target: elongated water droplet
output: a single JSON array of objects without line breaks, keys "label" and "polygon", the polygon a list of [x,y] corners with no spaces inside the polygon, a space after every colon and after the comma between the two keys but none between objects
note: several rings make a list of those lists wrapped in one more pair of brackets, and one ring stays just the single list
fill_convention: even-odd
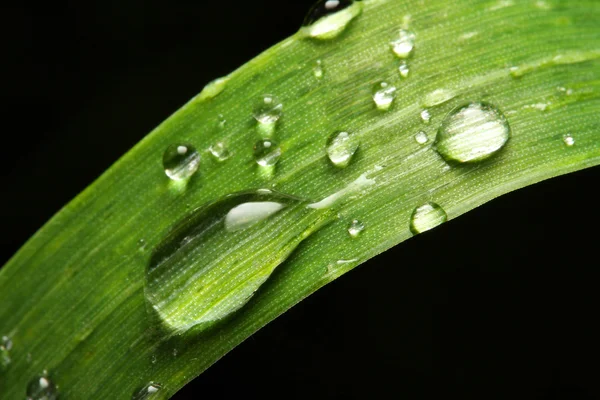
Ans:
[{"label": "elongated water droplet", "polygon": [[471,103],[457,108],[449,113],[439,128],[436,140],[436,150],[448,161],[454,161],[462,163],[479,161],[488,158],[504,147],[510,137],[510,128],[507,120],[499,110],[490,104],[486,103]]},{"label": "elongated water droplet", "polygon": [[402,62],[401,62],[398,68],[399,73],[402,78],[408,78],[410,71],[408,64],[404,61]]},{"label": "elongated water droplet", "polygon": [[281,154],[281,149],[277,143],[268,139],[263,140],[259,140],[254,147],[254,154],[255,160],[260,166],[267,167],[274,166],[279,161]]},{"label": "elongated water droplet", "polygon": [[175,144],[169,146],[165,151],[163,155],[163,165],[166,175],[171,179],[176,181],[190,178],[198,169],[200,161],[200,156],[194,147],[189,144]]},{"label": "elongated water droplet", "polygon": [[224,161],[230,158],[231,154],[227,147],[226,147],[224,143],[220,142],[219,142],[211,146],[210,146],[209,150],[213,157],[219,161]]},{"label": "elongated water droplet", "polygon": [[423,110],[420,115],[422,121],[427,124],[430,123],[431,119],[431,115],[429,111],[427,110]]},{"label": "elongated water droplet", "polygon": [[274,124],[281,118],[283,111],[283,104],[277,97],[267,94],[260,97],[256,102],[254,106],[253,115],[258,122],[262,124]]},{"label": "elongated water droplet", "polygon": [[133,394],[132,400],[149,400],[157,397],[158,392],[162,389],[162,385],[154,382],[150,382],[141,389]]},{"label": "elongated water droplet", "polygon": [[436,203],[430,202],[415,209],[411,217],[410,225],[410,229],[413,234],[418,234],[432,229],[446,222],[448,218],[444,209]]},{"label": "elongated water droplet", "polygon": [[319,0],[310,10],[305,19],[301,31],[305,36],[323,40],[332,39],[340,35],[350,23],[354,19],[361,14],[363,6],[362,2],[350,0]]},{"label": "elongated water droplet", "polygon": [[27,400],[56,400],[58,397],[58,391],[56,386],[50,379],[46,373],[42,374],[44,375],[37,376],[31,380],[27,387],[26,393],[27,397]]},{"label": "elongated water droplet", "polygon": [[387,111],[391,106],[396,96],[397,87],[391,85],[386,82],[380,82],[375,85],[373,91],[373,99],[377,108],[382,111]]},{"label": "elongated water droplet", "polygon": [[422,145],[427,143],[429,139],[428,138],[427,134],[425,132],[421,131],[415,135],[415,140],[417,143]]},{"label": "elongated water droplet", "polygon": [[356,238],[360,236],[364,230],[365,228],[365,224],[358,220],[353,220],[350,225],[349,224],[348,231],[349,235],[353,238]]},{"label": "elongated water droplet", "polygon": [[319,79],[323,78],[324,72],[321,60],[317,60],[313,68],[313,74],[315,77],[315,78]]},{"label": "elongated water droplet", "polygon": [[322,211],[308,208],[306,201],[266,189],[256,191],[232,194],[196,210],[177,225],[154,250],[146,274],[145,296],[167,327],[180,331],[199,325],[206,327],[240,309],[299,244],[327,221],[334,218],[331,210]]},{"label": "elongated water droplet", "polygon": [[359,141],[353,134],[346,132],[336,132],[329,137],[327,144],[327,154],[332,164],[337,167],[343,168],[348,166],[359,147]]},{"label": "elongated water droplet", "polygon": [[400,29],[396,37],[390,42],[391,48],[395,55],[400,58],[404,59],[409,57],[413,51],[415,44],[416,36],[413,32],[404,29]]},{"label": "elongated water droplet", "polygon": [[11,362],[10,351],[12,348],[12,342],[9,337],[3,336],[0,342],[0,371],[6,370]]},{"label": "elongated water droplet", "polygon": [[574,137],[570,134],[568,134],[563,137],[564,144],[570,147],[574,145],[575,145],[575,141]]},{"label": "elongated water droplet", "polygon": [[207,84],[197,98],[198,101],[202,101],[209,100],[219,95],[226,87],[228,80],[229,82],[229,77],[223,77],[214,80]]}]

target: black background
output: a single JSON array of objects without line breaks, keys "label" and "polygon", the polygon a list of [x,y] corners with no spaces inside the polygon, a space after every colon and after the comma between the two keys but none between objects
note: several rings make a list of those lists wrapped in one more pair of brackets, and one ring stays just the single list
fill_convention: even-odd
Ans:
[{"label": "black background", "polygon": [[[370,261],[321,290],[246,341],[182,391],[174,399],[307,399],[428,399],[459,396],[464,399],[600,399],[600,330],[597,325],[600,300],[598,273],[598,202],[593,190],[600,180],[599,167],[539,184],[508,195],[424,235],[415,238]],[[6,261],[37,229],[140,139],[216,77],[222,76],[297,30],[312,1],[137,1],[17,3],[2,11],[0,29],[2,43],[2,161],[2,263]]]}]

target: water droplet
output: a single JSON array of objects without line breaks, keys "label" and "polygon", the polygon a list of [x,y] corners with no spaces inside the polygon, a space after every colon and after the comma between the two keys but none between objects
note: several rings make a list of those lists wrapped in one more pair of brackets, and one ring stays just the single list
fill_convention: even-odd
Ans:
[{"label": "water droplet", "polygon": [[429,139],[428,138],[427,134],[425,132],[421,131],[422,132],[418,132],[415,136],[415,140],[417,143],[422,145],[427,143]]},{"label": "water droplet", "polygon": [[430,123],[431,119],[431,115],[429,111],[427,110],[423,110],[420,115],[422,121],[427,124]]},{"label": "water droplet", "polygon": [[362,2],[350,0],[319,0],[309,11],[304,21],[301,31],[304,36],[323,40],[332,39],[340,35],[350,23],[354,19],[361,14],[363,6]]},{"label": "water droplet", "polygon": [[397,37],[393,39],[390,43],[392,50],[396,56],[402,59],[408,58],[414,50],[416,35],[412,32],[408,30],[404,29],[400,29]]},{"label": "water droplet", "polygon": [[162,385],[154,382],[150,382],[132,396],[132,400],[149,400],[155,398],[158,392],[162,389]]},{"label": "water droplet", "polygon": [[218,121],[218,126],[220,129],[224,129],[226,125],[227,121],[223,114],[219,114],[218,117],[219,123]]},{"label": "water droplet", "polygon": [[258,122],[262,124],[274,124],[280,119],[282,115],[283,105],[281,101],[276,97],[267,93],[259,98],[254,106],[253,115]]},{"label": "water droplet", "polygon": [[194,147],[189,144],[175,144],[169,146],[165,151],[163,155],[163,165],[166,175],[171,179],[176,181],[190,178],[198,169],[200,161],[200,156]]},{"label": "water droplet", "polygon": [[343,168],[348,166],[359,147],[359,140],[353,135],[347,132],[341,131],[343,132],[336,132],[329,137],[327,144],[327,153],[331,163],[337,167]]},{"label": "water droplet", "polygon": [[386,82],[380,82],[375,85],[373,91],[373,99],[375,103],[377,108],[382,111],[387,111],[391,106],[396,96],[397,87],[391,85]]},{"label": "water droplet", "polygon": [[139,239],[137,243],[140,250],[145,250],[146,246],[146,242],[145,239],[141,238],[143,239]]},{"label": "water droplet", "polygon": [[570,134],[568,134],[563,137],[564,144],[570,147],[574,145],[575,145],[575,141],[574,137]]},{"label": "water droplet", "polygon": [[357,238],[361,235],[365,228],[365,226],[361,221],[357,220],[353,220],[350,225],[349,224],[348,231],[349,235],[353,238]]},{"label": "water droplet", "polygon": [[281,154],[281,149],[277,143],[268,139],[263,140],[259,140],[254,147],[254,154],[255,160],[260,166],[267,167],[274,166],[279,161]]},{"label": "water droplet", "polygon": [[44,374],[36,377],[32,379],[28,385],[26,390],[27,400],[56,400],[58,397],[58,391],[56,386],[50,379],[44,370]]},{"label": "water droplet", "polygon": [[510,137],[510,128],[507,120],[499,110],[490,104],[484,103],[471,103],[455,109],[448,114],[440,126],[436,139],[436,148],[446,161],[454,161],[462,163],[479,161],[488,158],[504,147]]},{"label": "water droplet", "polygon": [[321,60],[317,60],[313,68],[313,75],[316,77],[314,78],[320,79],[324,76],[324,72]]},{"label": "water droplet", "polygon": [[428,93],[425,97],[423,102],[423,106],[428,107],[433,107],[444,103],[450,100],[456,96],[455,92],[447,89],[437,89],[432,92]]},{"label": "water droplet", "polygon": [[12,342],[9,337],[3,336],[0,342],[0,371],[6,370],[11,362],[10,351],[12,348]]},{"label": "water droplet", "polygon": [[446,222],[448,218],[444,209],[436,203],[430,202],[415,209],[411,217],[410,225],[410,229],[413,234],[418,234],[432,229]]},{"label": "water droplet", "polygon": [[167,326],[178,331],[183,331],[199,324],[203,329],[238,310],[247,302],[274,271],[304,239],[334,217],[331,210],[324,211],[307,208],[307,202],[298,198],[264,189],[255,191],[232,194],[198,209],[175,226],[154,250],[146,274],[145,294],[147,300]]},{"label": "water droplet", "polygon": [[209,100],[219,95],[226,87],[228,80],[229,82],[229,77],[223,77],[214,80],[207,84],[203,89],[201,93],[197,96],[196,101],[202,101]]},{"label": "water droplet", "polygon": [[399,73],[402,78],[408,78],[410,71],[408,64],[404,61],[402,62],[401,62],[398,68]]},{"label": "water droplet", "polygon": [[220,142],[219,142],[209,147],[209,151],[213,157],[219,161],[224,161],[230,158],[231,154],[227,147],[226,147],[224,143]]}]

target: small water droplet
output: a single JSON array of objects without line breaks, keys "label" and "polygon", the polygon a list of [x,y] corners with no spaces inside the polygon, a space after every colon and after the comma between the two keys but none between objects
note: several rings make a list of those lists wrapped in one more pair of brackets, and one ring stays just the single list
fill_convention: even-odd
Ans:
[{"label": "small water droplet", "polygon": [[410,229],[413,234],[418,234],[432,229],[446,222],[448,218],[444,209],[436,203],[430,202],[415,209],[411,217],[410,225]]},{"label": "small water droplet", "polygon": [[570,147],[574,145],[575,145],[575,141],[574,137],[570,134],[568,134],[563,137],[564,144]]},{"label": "small water droplet", "polygon": [[348,232],[349,234],[352,238],[356,238],[360,236],[364,230],[365,229],[365,225],[361,221],[354,219],[351,223],[348,228]]},{"label": "small water droplet", "polygon": [[404,61],[402,61],[399,66],[398,69],[399,72],[401,77],[404,78],[408,78],[410,71],[408,64]]},{"label": "small water droplet", "polygon": [[427,134],[425,132],[421,131],[422,132],[418,132],[415,136],[415,140],[417,143],[422,145],[427,143],[429,139],[428,138]]},{"label": "small water droplet", "polygon": [[145,239],[141,238],[143,239],[139,239],[137,243],[140,250],[145,250],[146,246],[146,242]]},{"label": "small water droplet", "polygon": [[224,129],[226,125],[227,121],[223,114],[219,114],[218,117],[218,126],[220,129]]},{"label": "small water droplet", "polygon": [[396,96],[397,87],[391,85],[386,82],[379,82],[374,86],[373,93],[373,99],[377,108],[382,111],[387,111],[391,106]]},{"label": "small water droplet", "polygon": [[361,14],[363,6],[362,2],[350,0],[319,0],[309,11],[304,21],[301,31],[305,36],[323,40],[332,39],[340,35],[350,23],[354,19]]},{"label": "small water droplet", "polygon": [[210,82],[206,85],[196,99],[198,101],[204,101],[209,100],[219,95],[226,87],[228,80],[229,82],[229,77],[221,77]]},{"label": "small water droplet", "polygon": [[157,360],[157,356],[156,355],[152,355],[151,358],[151,362],[152,364],[156,364]]},{"label": "small water droplet", "polygon": [[508,122],[500,110],[487,103],[471,103],[455,109],[448,114],[440,126],[436,139],[436,149],[446,161],[454,161],[462,163],[480,161],[489,157],[498,152],[506,144],[510,137],[510,128]]},{"label": "small water droplet", "polygon": [[414,50],[416,35],[411,31],[404,29],[400,29],[397,36],[390,43],[392,50],[396,56],[402,59],[408,58]]},{"label": "small water droplet", "polygon": [[313,68],[313,74],[315,78],[319,79],[323,78],[324,74],[324,72],[322,62],[321,60],[317,60]]},{"label": "small water droplet", "polygon": [[51,380],[47,374],[45,370],[43,375],[37,376],[31,380],[26,389],[27,400],[56,400],[58,397],[58,392],[57,387]]},{"label": "small water droplet", "polygon": [[213,157],[219,161],[224,161],[230,158],[231,154],[227,147],[226,147],[224,143],[220,142],[219,142],[209,147],[209,151]]},{"label": "small water droplet", "polygon": [[11,362],[10,351],[12,348],[12,342],[9,337],[3,336],[0,342],[0,371],[6,370]]},{"label": "small water droplet", "polygon": [[268,139],[258,141],[254,147],[254,154],[255,160],[260,166],[267,167],[274,166],[279,161],[281,154],[281,149],[277,143]]},{"label": "small water droplet", "polygon": [[200,156],[194,147],[189,144],[176,144],[168,146],[163,155],[163,166],[166,174],[170,179],[178,181],[190,178],[198,169],[200,161]]},{"label": "small water droplet", "polygon": [[154,382],[150,382],[138,391],[133,394],[132,400],[149,400],[155,398],[158,392],[162,389],[162,385]]},{"label": "small water droplet", "polygon": [[420,113],[420,117],[423,122],[427,124],[430,123],[431,119],[431,115],[429,111],[428,110],[424,110]]},{"label": "small water droplet", "polygon": [[267,94],[260,97],[256,102],[254,106],[253,115],[256,120],[260,123],[269,125],[274,124],[281,118],[283,111],[283,104],[277,97]]},{"label": "small water droplet", "polygon": [[450,100],[456,96],[455,92],[447,89],[436,89],[426,95],[423,102],[423,106],[428,107],[433,107],[444,103]]},{"label": "small water droplet", "polygon": [[329,137],[327,144],[327,154],[332,164],[337,167],[343,168],[348,166],[359,147],[359,140],[354,135],[344,131],[340,132],[336,132]]}]

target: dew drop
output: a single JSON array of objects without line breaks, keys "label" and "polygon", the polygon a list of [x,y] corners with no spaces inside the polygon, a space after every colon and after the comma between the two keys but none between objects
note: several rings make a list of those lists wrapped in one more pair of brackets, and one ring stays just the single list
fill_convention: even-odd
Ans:
[{"label": "dew drop", "polygon": [[157,397],[158,392],[162,389],[162,385],[154,382],[150,382],[139,390],[134,393],[131,400],[149,400]]},{"label": "dew drop", "polygon": [[410,225],[410,229],[413,234],[418,234],[432,229],[446,222],[448,218],[444,209],[436,203],[430,202],[415,209],[411,217]]},{"label": "dew drop", "polygon": [[382,111],[386,111],[389,110],[396,96],[397,87],[391,85],[386,82],[380,82],[375,85],[373,91],[373,99],[377,108]]},{"label": "dew drop", "polygon": [[276,165],[280,158],[281,154],[281,149],[277,143],[273,141],[268,139],[264,139],[257,142],[254,147],[254,156],[255,160],[259,165],[264,167],[268,167]]},{"label": "dew drop", "polygon": [[56,386],[50,379],[45,371],[43,375],[37,376],[31,380],[26,389],[27,400],[56,400],[58,397],[58,391]]},{"label": "dew drop", "polygon": [[412,32],[408,30],[404,29],[400,29],[397,36],[390,42],[391,49],[398,58],[404,59],[408,58],[414,50],[416,35]]},{"label": "dew drop", "polygon": [[324,75],[324,72],[321,60],[317,60],[314,65],[313,70],[313,74],[316,79],[322,79]]},{"label": "dew drop", "polygon": [[349,234],[352,238],[356,238],[360,236],[364,230],[365,229],[365,225],[361,221],[354,219],[350,224],[348,228],[348,232]]},{"label": "dew drop", "polygon": [[219,161],[224,161],[230,158],[231,154],[227,147],[226,147],[224,143],[220,142],[219,142],[209,147],[209,151],[214,158]]},{"label": "dew drop", "polygon": [[574,137],[570,134],[568,134],[563,137],[563,140],[566,146],[571,147],[575,145],[575,141]]},{"label": "dew drop", "polygon": [[399,73],[402,78],[408,78],[410,71],[408,64],[404,61],[402,62],[401,62],[398,68]]},{"label": "dew drop", "polygon": [[146,271],[145,290],[146,299],[167,327],[179,331],[184,331],[196,326],[198,330],[202,330],[242,308],[273,272],[306,237],[334,218],[331,210],[308,209],[306,200],[265,189],[255,191],[232,194],[197,209],[175,226],[154,250]]},{"label": "dew drop", "polygon": [[415,136],[415,140],[417,143],[422,145],[427,143],[429,139],[428,138],[427,134],[425,132],[421,131],[422,132],[418,132]]},{"label": "dew drop", "polygon": [[0,342],[0,371],[6,370],[11,362],[10,351],[12,348],[12,342],[9,337],[3,336]]},{"label": "dew drop", "polygon": [[269,125],[274,124],[281,118],[283,109],[283,104],[277,97],[267,94],[260,97],[256,102],[254,106],[253,113],[254,117],[259,123]]},{"label": "dew drop", "polygon": [[436,149],[446,161],[453,161],[462,163],[480,161],[489,157],[498,152],[506,144],[510,137],[510,128],[507,120],[499,110],[490,104],[486,103],[471,103],[455,109],[448,114],[440,126],[436,139]]},{"label": "dew drop", "polygon": [[431,120],[431,115],[429,111],[428,110],[424,110],[420,113],[420,117],[423,122],[427,124],[429,124]]},{"label": "dew drop", "polygon": [[197,98],[198,101],[204,101],[209,100],[216,97],[225,89],[227,84],[229,80],[229,77],[223,77],[214,80],[207,84]]},{"label": "dew drop", "polygon": [[200,161],[200,155],[192,145],[188,144],[175,144],[168,146],[163,155],[163,165],[166,175],[171,179],[177,181],[186,179],[191,177],[198,169]]},{"label": "dew drop", "polygon": [[304,21],[301,31],[304,36],[323,40],[332,39],[340,35],[350,23],[354,19],[361,14],[363,6],[362,2],[350,0],[319,0],[309,11]]},{"label": "dew drop", "polygon": [[141,238],[143,239],[139,239],[137,243],[139,249],[141,250],[145,250],[146,246],[146,242],[145,239]]},{"label": "dew drop", "polygon": [[354,135],[344,131],[340,132],[336,132],[329,137],[327,144],[327,152],[329,159],[334,166],[343,168],[348,166],[359,147],[359,141]]}]

